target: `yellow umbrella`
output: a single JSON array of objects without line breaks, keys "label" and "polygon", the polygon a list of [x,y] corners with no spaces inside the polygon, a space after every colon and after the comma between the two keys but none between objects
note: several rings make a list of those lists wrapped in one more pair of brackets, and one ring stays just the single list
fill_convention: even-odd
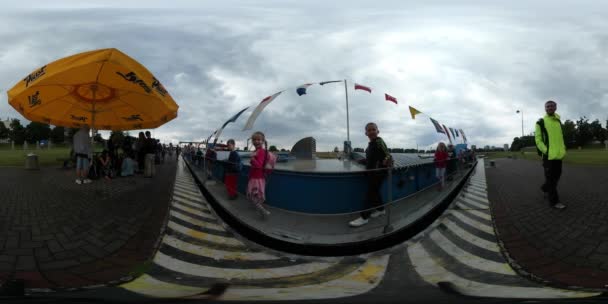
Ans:
[{"label": "yellow umbrella", "polygon": [[84,124],[90,125],[93,129],[104,130],[129,130],[155,128],[177,117],[178,106],[160,82],[142,65],[117,49],[112,48],[86,52],[67,57],[48,64],[34,71],[8,91],[8,103],[29,120],[63,127],[79,127]]}]

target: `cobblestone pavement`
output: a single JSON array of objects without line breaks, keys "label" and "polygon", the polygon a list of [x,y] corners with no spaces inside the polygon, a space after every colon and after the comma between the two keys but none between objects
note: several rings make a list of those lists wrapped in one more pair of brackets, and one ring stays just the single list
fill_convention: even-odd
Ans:
[{"label": "cobblestone pavement", "polygon": [[539,188],[544,178],[540,162],[524,160],[498,159],[495,168],[486,168],[489,199],[492,204],[492,211],[498,235],[510,257],[520,266],[533,277],[546,281],[556,286],[577,286],[591,288],[608,288],[608,176],[606,167],[579,166],[564,164],[562,177],[558,187],[560,198],[568,207],[563,210],[551,209]]},{"label": "cobblestone pavement", "polygon": [[20,168],[0,168],[0,275],[1,282],[13,273],[15,277],[26,279],[26,288],[61,287],[75,287],[99,284],[124,277],[151,257],[166,214],[175,177],[175,161],[173,156],[167,163],[157,166],[157,174],[153,179],[141,176],[118,178],[111,181],[100,179],[85,185],[76,185],[74,171],[58,169],[54,167],[43,168],[39,171],[26,171]]}]

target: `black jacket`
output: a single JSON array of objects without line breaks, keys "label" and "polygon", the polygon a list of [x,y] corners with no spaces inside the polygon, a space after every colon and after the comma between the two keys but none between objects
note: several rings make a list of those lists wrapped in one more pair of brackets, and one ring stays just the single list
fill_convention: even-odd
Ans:
[{"label": "black jacket", "polygon": [[383,161],[387,159],[390,160],[391,156],[385,143],[381,137],[377,137],[377,138],[369,142],[367,149],[365,151],[366,155],[366,159],[364,162],[366,166],[366,169],[371,169],[386,168],[387,166],[383,164]]}]

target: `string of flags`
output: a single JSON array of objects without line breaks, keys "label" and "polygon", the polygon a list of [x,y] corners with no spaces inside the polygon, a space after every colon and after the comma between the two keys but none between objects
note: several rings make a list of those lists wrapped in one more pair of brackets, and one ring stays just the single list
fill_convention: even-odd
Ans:
[{"label": "string of flags", "polygon": [[[282,90],[261,100],[250,115],[243,129],[243,131],[252,129],[255,122],[258,117],[263,110],[267,106],[281,94],[287,90]],[[451,145],[453,139],[461,138],[465,144],[468,142],[463,129],[449,128],[439,122],[431,117],[429,117],[437,133],[441,133],[447,136]],[[300,96],[307,95],[310,87],[316,84],[323,86],[327,84],[338,83],[346,83],[346,80],[332,80],[313,83],[305,83],[295,88],[297,95]],[[370,94],[372,93],[372,88],[368,86],[357,83],[354,83],[354,91],[364,91]],[[247,108],[245,108],[226,122],[220,129],[215,131],[219,134],[229,122],[234,122]],[[415,120],[416,115],[425,114],[414,107],[409,106],[409,111],[413,120]],[[397,98],[387,93],[384,93],[384,99],[397,105],[399,104]]]}]

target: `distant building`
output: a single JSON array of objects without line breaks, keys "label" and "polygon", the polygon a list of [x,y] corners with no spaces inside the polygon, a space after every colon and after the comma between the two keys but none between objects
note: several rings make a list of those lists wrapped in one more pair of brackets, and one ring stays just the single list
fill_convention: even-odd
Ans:
[{"label": "distant building", "polygon": [[[0,120],[0,124],[1,123],[8,129],[10,129],[10,124],[11,120],[12,119],[8,118],[5,120]],[[0,143],[10,143],[10,139],[8,138],[0,138]]]},{"label": "distant building", "polygon": [[471,150],[475,151],[477,149],[476,145],[471,145]]},{"label": "distant building", "polygon": [[11,119],[9,118],[5,119],[7,120],[0,120],[0,123],[3,123],[6,128],[9,128],[10,126]]},{"label": "distant building", "polygon": [[505,152],[509,151],[509,145],[508,144],[504,144],[503,148]]},{"label": "distant building", "polygon": [[484,148],[484,150],[490,150],[490,146],[488,145],[487,144]]}]

